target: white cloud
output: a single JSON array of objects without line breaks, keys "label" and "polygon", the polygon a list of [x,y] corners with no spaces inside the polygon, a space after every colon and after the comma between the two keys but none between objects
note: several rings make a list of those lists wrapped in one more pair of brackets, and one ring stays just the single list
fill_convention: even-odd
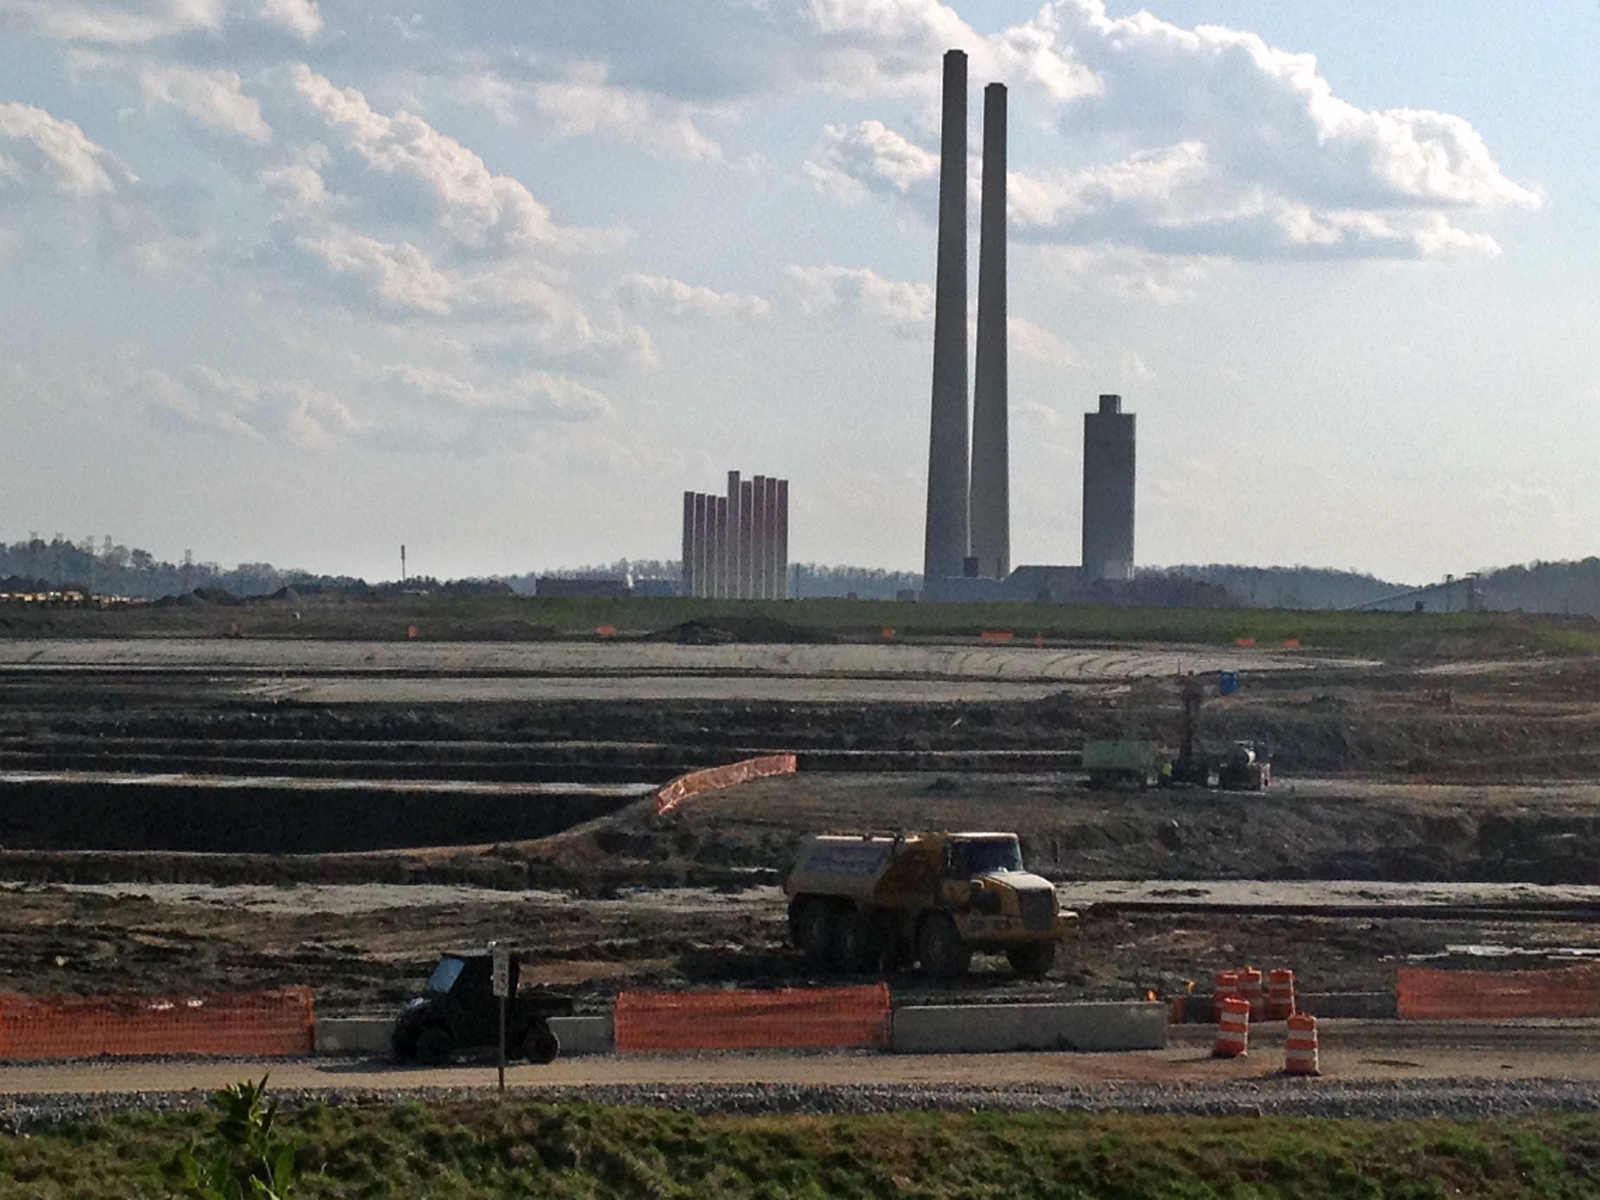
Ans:
[{"label": "white cloud", "polygon": [[1043,259],[1057,278],[1073,287],[1131,299],[1168,305],[1192,298],[1200,288],[1226,262],[1222,257],[1165,255],[1133,247],[1099,243],[1085,246],[1065,245],[1042,247]]},{"label": "white cloud", "polygon": [[421,199],[433,207],[443,228],[462,246],[491,253],[506,253],[526,249],[584,252],[619,246],[629,238],[629,231],[572,229],[555,225],[546,206],[539,203],[522,183],[508,176],[492,174],[478,155],[416,116],[402,110],[392,118],[376,112],[357,88],[339,88],[301,63],[292,70],[295,89],[347,148],[375,174],[415,188],[413,196],[389,197],[400,205]]},{"label": "white cloud", "polygon": [[802,311],[809,314],[825,313],[840,308],[842,304],[851,304],[863,315],[902,333],[931,332],[934,306],[934,289],[926,284],[888,280],[870,269],[828,265],[809,266],[790,264],[785,270],[794,288]]},{"label": "white cloud", "polygon": [[216,37],[232,24],[275,26],[307,40],[322,30],[325,21],[315,0],[0,0],[0,26],[7,25],[21,32],[49,39],[114,46],[135,46],[176,39],[198,32]]},{"label": "white cloud", "polygon": [[9,23],[22,31],[53,39],[113,44],[138,44],[199,30],[214,31],[221,26],[227,4],[223,0],[39,0],[0,0],[0,24]]},{"label": "white cloud", "polygon": [[435,267],[427,255],[411,243],[386,243],[340,226],[332,226],[320,237],[302,235],[294,239],[294,245],[321,262],[332,275],[348,281],[356,295],[375,299],[386,309],[446,315],[450,313],[455,288],[450,279]]},{"label": "white cloud", "polygon": [[225,374],[200,363],[175,376],[151,369],[134,374],[132,388],[146,400],[158,420],[182,427],[213,430],[254,439],[279,441],[305,448],[321,448],[361,431],[362,425],[339,399],[304,382],[262,381],[246,376]]},{"label": "white cloud", "polygon": [[515,124],[517,91],[511,84],[490,72],[471,76],[460,83],[459,92],[461,99],[467,103],[485,108],[493,112],[500,124]]},{"label": "white cloud", "polygon": [[414,365],[398,365],[384,369],[384,378],[389,384],[400,386],[413,395],[443,402],[454,408],[468,412],[494,412],[540,419],[580,421],[615,415],[610,402],[604,394],[576,380],[543,372],[530,372],[517,377],[506,384],[488,385],[471,382],[433,368]]},{"label": "white cloud", "polygon": [[686,116],[662,113],[661,101],[641,92],[609,85],[605,63],[575,63],[566,80],[541,83],[534,90],[534,101],[541,114],[565,135],[596,134],[635,144],[665,156],[692,159],[721,158],[721,147],[705,135]]},{"label": "white cloud", "polygon": [[278,197],[290,213],[298,215],[316,211],[329,203],[329,195],[322,171],[329,161],[329,151],[320,142],[299,149],[290,161],[262,172],[260,178],[269,191]]},{"label": "white cloud", "polygon": [[765,318],[770,316],[772,308],[771,302],[760,296],[718,291],[706,287],[693,285],[665,276],[630,273],[623,276],[621,283],[623,294],[637,307],[657,309],[677,319],[701,316],[732,318]]},{"label": "white cloud", "polygon": [[323,29],[324,21],[316,0],[262,0],[259,11],[262,17],[295,33],[303,39],[310,39]]},{"label": "white cloud", "polygon": [[[1363,110],[1335,96],[1312,56],[1274,49],[1256,35],[1215,26],[1187,30],[1145,13],[1111,19],[1102,0],[1056,0],[1029,23],[1005,31],[974,49],[974,66],[1038,89],[1077,154],[1099,150],[1107,159],[1073,171],[1017,170],[1007,179],[1014,238],[1054,245],[1123,247],[1172,258],[1417,258],[1498,254],[1493,236],[1457,225],[1459,215],[1539,206],[1540,194],[1505,177],[1472,125],[1457,116],[1418,109]],[[852,129],[827,125],[822,150],[803,169],[817,186],[856,201],[868,194],[906,196],[930,220],[936,203],[932,187],[915,187],[933,175],[937,157],[879,122],[864,122]],[[948,22],[920,0],[843,0],[825,6],[824,27],[852,30],[874,43],[886,37],[920,45],[912,29],[934,29]],[[1157,286],[1149,298],[1168,299],[1171,290]]]},{"label": "white cloud", "polygon": [[1016,356],[1029,360],[1041,366],[1068,369],[1079,366],[1083,358],[1074,345],[1041,325],[1016,317],[1008,317],[1007,323],[1010,349]]},{"label": "white cloud", "polygon": [[78,198],[110,193],[114,187],[105,151],[86,136],[75,122],[56,119],[42,109],[18,103],[0,103],[0,199],[11,194],[33,195],[45,190]]},{"label": "white cloud", "polygon": [[904,196],[914,185],[934,178],[938,173],[939,157],[875,120],[866,120],[853,128],[831,124],[824,127],[824,141],[817,158],[804,162],[803,173],[819,188],[852,202],[864,199],[869,190],[894,191]]},{"label": "white cloud", "polygon": [[242,81],[236,72],[221,70],[202,70],[180,66],[146,67],[139,76],[146,105],[171,104],[203,125],[258,143],[270,141],[273,132],[262,116],[259,102],[242,93]]}]

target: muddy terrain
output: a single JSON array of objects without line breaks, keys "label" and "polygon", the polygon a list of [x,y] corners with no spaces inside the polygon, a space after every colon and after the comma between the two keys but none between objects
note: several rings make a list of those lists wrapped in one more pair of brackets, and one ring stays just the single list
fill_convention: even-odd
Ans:
[{"label": "muddy terrain", "polygon": [[[677,676],[650,656],[705,647],[658,646],[623,671],[611,646],[591,662],[568,646],[524,656],[480,646],[465,660],[362,664],[318,648],[284,657],[222,641],[201,653],[142,646],[119,662],[68,645],[51,664],[12,641],[0,666],[0,798],[51,783],[117,808],[117,820],[57,821],[30,841],[0,835],[0,988],[29,992],[130,993],[231,990],[308,982],[325,1013],[385,1009],[413,992],[439,949],[497,938],[515,942],[533,963],[533,979],[569,989],[592,1008],[622,988],[791,984],[812,979],[788,943],[779,880],[807,832],[945,827],[1017,829],[1031,867],[1069,890],[1075,881],[1342,880],[1600,884],[1600,710],[1600,663],[1585,656],[1470,657],[1416,652],[1379,661],[1251,658],[1240,694],[1207,702],[1199,736],[1212,746],[1247,736],[1272,743],[1277,784],[1265,794],[1088,791],[1074,767],[1086,738],[1124,736],[1178,740],[1176,667],[1211,662],[1178,649],[1022,647],[1000,653],[864,647],[865,656],[805,659],[840,647],[724,648]],[[1151,912],[1086,906],[1076,936],[1045,984],[1023,984],[996,958],[955,989],[910,976],[891,981],[903,995],[1124,997],[1177,990],[1227,965],[1293,966],[1309,990],[1386,990],[1399,962],[1545,963],[1600,950],[1587,915],[1439,911],[1436,915]],[[666,818],[627,798],[553,836],[482,843],[449,814],[489,787],[651,786],[681,772],[768,751],[797,751],[801,773],[699,798]],[[207,833],[311,821],[275,795],[387,794],[425,805],[377,851],[274,855]],[[201,788],[213,809],[183,822],[183,847],[121,844],[128,830],[170,829],[138,806],[161,804],[163,774]],[[469,683],[604,682],[604,696],[487,699]]]}]

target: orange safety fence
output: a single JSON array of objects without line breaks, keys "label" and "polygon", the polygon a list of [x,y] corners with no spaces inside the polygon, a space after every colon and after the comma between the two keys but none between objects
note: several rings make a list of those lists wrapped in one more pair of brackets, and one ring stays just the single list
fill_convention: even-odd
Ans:
[{"label": "orange safety fence", "polygon": [[701,793],[729,787],[757,778],[795,773],[797,769],[797,757],[791,753],[753,758],[715,768],[693,772],[673,779],[655,793],[654,808],[657,815],[666,814],[679,806],[684,800]]},{"label": "orange safety fence", "polygon": [[1524,1017],[1600,1017],[1600,970],[1586,966],[1561,969],[1522,971],[1463,971],[1405,967],[1397,971],[1398,1017],[1444,1019],[1500,1019]]},{"label": "orange safety fence", "polygon": [[313,993],[309,987],[296,986],[252,993],[149,997],[44,997],[0,992],[0,1060],[135,1055],[299,1055],[312,1053],[314,1040]]},{"label": "orange safety fence", "polygon": [[617,1052],[718,1049],[888,1046],[891,1026],[891,1001],[888,986],[882,983],[854,987],[728,991],[705,993],[619,993],[614,1007],[614,1042]]}]

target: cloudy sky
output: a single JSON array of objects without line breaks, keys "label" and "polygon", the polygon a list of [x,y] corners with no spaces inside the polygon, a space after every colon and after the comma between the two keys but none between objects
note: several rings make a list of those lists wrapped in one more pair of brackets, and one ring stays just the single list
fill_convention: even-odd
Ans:
[{"label": "cloudy sky", "polygon": [[675,554],[682,490],[715,490],[729,467],[791,479],[793,559],[920,569],[930,369],[939,61],[948,46],[971,54],[973,150],[985,81],[1010,85],[1013,562],[1077,562],[1082,415],[1107,390],[1140,416],[1138,561],[1329,565],[1416,581],[1493,564],[1600,553],[1600,154],[1600,5],[1591,0],[1161,0],[1152,11],[1109,0],[571,0],[0,0],[0,538],[109,535],[157,553],[393,577],[403,541],[414,569],[445,576]]}]

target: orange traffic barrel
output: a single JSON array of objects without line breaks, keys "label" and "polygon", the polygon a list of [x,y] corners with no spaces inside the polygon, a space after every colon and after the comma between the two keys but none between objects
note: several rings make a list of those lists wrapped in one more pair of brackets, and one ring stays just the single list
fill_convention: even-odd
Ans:
[{"label": "orange traffic barrel", "polygon": [[1265,1012],[1265,1019],[1270,1021],[1285,1020],[1295,1012],[1294,972],[1290,969],[1278,968],[1268,971],[1267,978]]},{"label": "orange traffic barrel", "polygon": [[1247,1055],[1250,1008],[1248,1001],[1236,996],[1229,996],[1219,1003],[1218,1030],[1213,1056],[1219,1058],[1233,1058]]},{"label": "orange traffic barrel", "polygon": [[1250,967],[1238,973],[1239,983],[1238,995],[1249,1002],[1251,1019],[1260,1022],[1265,1016],[1265,998],[1263,988],[1263,975],[1260,970]]},{"label": "orange traffic barrel", "polygon": [[1239,972],[1231,970],[1216,972],[1214,979],[1214,1020],[1220,1022],[1223,1002],[1227,999],[1239,995]]},{"label": "orange traffic barrel", "polygon": [[1285,1073],[1293,1075],[1320,1075],[1317,1024],[1316,1017],[1305,1014],[1292,1014],[1287,1019],[1287,1030]]}]

